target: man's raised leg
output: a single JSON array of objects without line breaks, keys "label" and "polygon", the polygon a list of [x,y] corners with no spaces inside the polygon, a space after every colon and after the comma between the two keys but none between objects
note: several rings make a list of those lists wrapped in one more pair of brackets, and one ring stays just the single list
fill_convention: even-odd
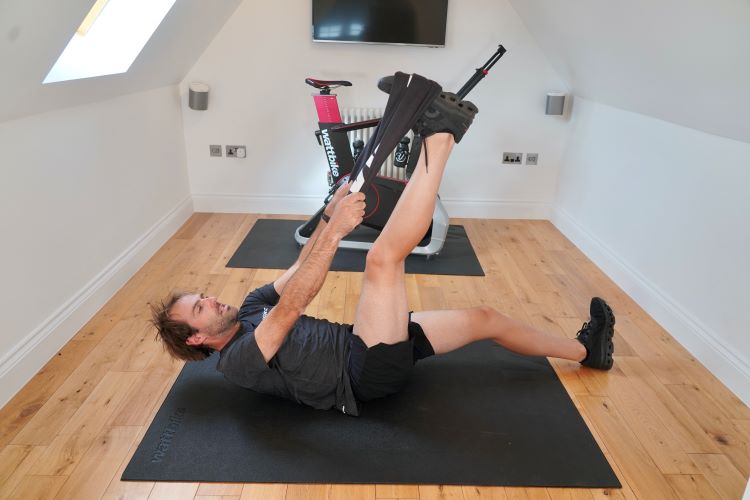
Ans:
[{"label": "man's raised leg", "polygon": [[[426,138],[416,169],[400,198],[391,216],[368,254],[362,290],[354,321],[354,333],[360,337],[368,347],[381,343],[392,344],[407,340],[408,306],[405,284],[404,262],[406,258],[423,237],[431,223],[439,187],[446,163],[454,144],[453,135],[446,133],[437,133]],[[425,152],[429,153],[429,170],[426,166]]]}]

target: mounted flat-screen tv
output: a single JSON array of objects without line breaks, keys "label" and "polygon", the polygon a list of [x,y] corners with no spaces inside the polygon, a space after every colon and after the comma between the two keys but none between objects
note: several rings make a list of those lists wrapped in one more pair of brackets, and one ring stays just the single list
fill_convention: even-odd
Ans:
[{"label": "mounted flat-screen tv", "polygon": [[337,42],[416,45],[440,47],[445,46],[445,38],[448,0],[312,0],[312,24],[313,40],[320,42]]}]

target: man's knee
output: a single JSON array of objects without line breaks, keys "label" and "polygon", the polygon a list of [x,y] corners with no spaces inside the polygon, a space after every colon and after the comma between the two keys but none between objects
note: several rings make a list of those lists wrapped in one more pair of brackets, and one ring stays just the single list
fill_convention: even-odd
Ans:
[{"label": "man's knee", "polygon": [[472,321],[480,325],[485,325],[489,323],[496,318],[499,313],[493,308],[489,306],[485,305],[479,305],[481,306],[476,306],[470,309],[470,313],[472,317]]},{"label": "man's knee", "polygon": [[376,241],[368,252],[366,259],[366,271],[368,270],[382,274],[386,274],[394,271],[398,272],[403,270],[404,260],[401,256],[384,245]]}]

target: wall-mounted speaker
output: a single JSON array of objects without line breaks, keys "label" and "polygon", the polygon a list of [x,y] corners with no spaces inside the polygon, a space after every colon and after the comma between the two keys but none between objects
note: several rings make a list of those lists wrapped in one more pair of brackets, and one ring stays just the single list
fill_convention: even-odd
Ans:
[{"label": "wall-mounted speaker", "polygon": [[189,91],[189,97],[188,104],[191,109],[196,110],[206,110],[208,105],[209,85],[202,83],[195,82],[190,84]]},{"label": "wall-mounted speaker", "polygon": [[546,106],[545,115],[563,115],[566,95],[560,92],[548,92],[546,100]]}]

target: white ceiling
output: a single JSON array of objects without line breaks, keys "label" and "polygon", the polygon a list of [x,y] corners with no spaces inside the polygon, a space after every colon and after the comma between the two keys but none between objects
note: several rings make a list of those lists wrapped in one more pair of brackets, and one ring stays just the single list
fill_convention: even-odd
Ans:
[{"label": "white ceiling", "polygon": [[746,0],[579,0],[571,1],[549,0],[509,0],[560,75],[568,84],[573,94],[623,109],[647,115],[720,136],[750,142],[750,1]]},{"label": "white ceiling", "polygon": [[95,0],[0,0],[0,66],[3,75],[0,79],[0,122],[53,109],[79,105],[139,91],[179,83],[242,0],[178,0],[127,73],[102,77],[43,85],[42,81],[93,4]]}]

